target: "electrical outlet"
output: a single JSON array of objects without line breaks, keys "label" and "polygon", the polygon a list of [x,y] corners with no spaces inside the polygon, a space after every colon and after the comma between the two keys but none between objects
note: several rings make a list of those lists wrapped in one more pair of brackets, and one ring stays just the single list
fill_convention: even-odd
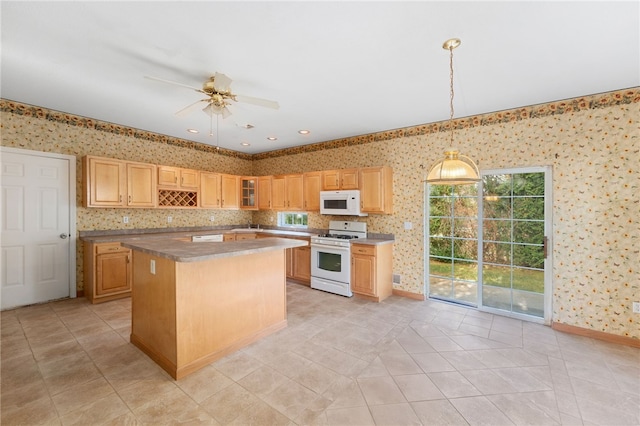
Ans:
[{"label": "electrical outlet", "polygon": [[167,219],[167,223],[171,223],[172,221],[172,216],[168,216]]},{"label": "electrical outlet", "polygon": [[213,215],[211,215],[209,219],[211,221],[209,222],[214,222],[215,220],[215,216]]},{"label": "electrical outlet", "polygon": [[412,222],[404,222],[404,229],[407,230],[411,230],[413,226],[412,227]]},{"label": "electrical outlet", "polygon": [[150,260],[150,273],[155,275],[156,273],[156,264],[154,259]]},{"label": "electrical outlet", "polygon": [[128,224],[129,222],[129,217],[125,216],[122,219],[124,224]]},{"label": "electrical outlet", "polygon": [[640,313],[640,302],[633,302],[633,313]]}]

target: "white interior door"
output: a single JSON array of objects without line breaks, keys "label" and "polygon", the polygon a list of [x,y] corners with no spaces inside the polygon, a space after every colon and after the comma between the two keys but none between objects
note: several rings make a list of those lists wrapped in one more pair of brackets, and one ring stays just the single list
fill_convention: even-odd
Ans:
[{"label": "white interior door", "polygon": [[1,308],[5,309],[68,297],[75,297],[75,238],[74,216],[75,212],[75,157],[2,148],[2,239]]}]

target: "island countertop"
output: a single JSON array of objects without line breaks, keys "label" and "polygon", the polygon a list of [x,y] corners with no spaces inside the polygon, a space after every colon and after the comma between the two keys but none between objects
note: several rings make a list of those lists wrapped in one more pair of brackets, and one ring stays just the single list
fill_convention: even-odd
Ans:
[{"label": "island countertop", "polygon": [[246,255],[275,250],[281,250],[309,245],[307,241],[287,238],[264,238],[238,241],[220,242],[192,242],[190,238],[174,238],[168,237],[148,239],[142,238],[138,240],[129,239],[120,243],[125,247],[155,256],[167,258],[176,262],[199,262],[213,259]]}]

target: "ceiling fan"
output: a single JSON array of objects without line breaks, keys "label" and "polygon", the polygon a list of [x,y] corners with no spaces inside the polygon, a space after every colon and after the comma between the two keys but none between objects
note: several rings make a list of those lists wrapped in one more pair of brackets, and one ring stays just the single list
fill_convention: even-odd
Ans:
[{"label": "ceiling fan", "polygon": [[232,80],[224,74],[217,72],[202,84],[202,88],[197,88],[189,85],[176,82],[155,77],[145,76],[145,78],[179,86],[194,90],[207,96],[206,98],[197,101],[176,112],[176,116],[183,116],[188,114],[194,109],[203,103],[207,104],[201,110],[211,117],[215,114],[226,118],[232,114],[228,107],[232,103],[229,101],[240,102],[275,109],[279,109],[279,102],[236,94],[231,91],[230,87]]}]

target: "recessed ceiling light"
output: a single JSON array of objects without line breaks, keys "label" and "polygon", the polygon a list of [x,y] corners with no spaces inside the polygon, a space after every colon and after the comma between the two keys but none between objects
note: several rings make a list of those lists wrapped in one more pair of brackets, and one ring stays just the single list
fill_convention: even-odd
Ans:
[{"label": "recessed ceiling light", "polygon": [[310,134],[310,131],[309,130],[305,130],[303,129],[304,130],[299,130],[298,133],[304,135]]},{"label": "recessed ceiling light", "polygon": [[250,146],[250,143],[246,142],[241,142],[240,144],[243,146]]},{"label": "recessed ceiling light", "polygon": [[273,137],[273,136],[271,137],[267,137],[268,140],[273,141],[277,140],[277,137]]},{"label": "recessed ceiling light", "polygon": [[200,132],[196,129],[187,129],[187,132],[195,134],[199,133]]}]

